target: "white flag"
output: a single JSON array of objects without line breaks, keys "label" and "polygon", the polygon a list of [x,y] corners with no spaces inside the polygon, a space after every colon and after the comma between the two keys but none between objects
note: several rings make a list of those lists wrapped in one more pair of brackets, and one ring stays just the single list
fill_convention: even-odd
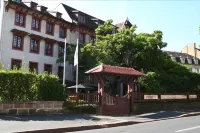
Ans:
[{"label": "white flag", "polygon": [[74,66],[78,65],[78,41],[77,39],[77,44],[74,56]]},{"label": "white flag", "polygon": [[67,41],[65,37],[65,41],[64,50],[64,59],[66,56],[66,43]]}]

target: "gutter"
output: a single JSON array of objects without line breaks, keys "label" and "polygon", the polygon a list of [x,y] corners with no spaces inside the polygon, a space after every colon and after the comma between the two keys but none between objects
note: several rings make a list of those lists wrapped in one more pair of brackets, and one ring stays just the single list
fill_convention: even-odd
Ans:
[{"label": "gutter", "polygon": [[1,4],[2,2],[1,7],[1,11],[2,17],[1,15],[2,21],[1,26],[0,31],[1,29],[0,40],[0,61],[2,61],[2,57],[3,47],[3,38],[4,30],[4,26],[5,18],[4,20],[5,14],[5,8],[8,4],[9,3],[8,1],[5,5],[5,3],[3,3],[7,1],[1,0]]}]

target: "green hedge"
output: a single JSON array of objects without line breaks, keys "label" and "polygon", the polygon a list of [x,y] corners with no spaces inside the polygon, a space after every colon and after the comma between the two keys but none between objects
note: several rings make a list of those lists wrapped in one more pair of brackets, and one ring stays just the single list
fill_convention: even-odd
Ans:
[{"label": "green hedge", "polygon": [[42,74],[36,74],[29,72],[24,72],[21,70],[0,70],[0,101],[23,101],[40,100],[47,101],[60,100],[64,100],[63,86],[59,83],[59,79],[56,75],[44,73]]}]

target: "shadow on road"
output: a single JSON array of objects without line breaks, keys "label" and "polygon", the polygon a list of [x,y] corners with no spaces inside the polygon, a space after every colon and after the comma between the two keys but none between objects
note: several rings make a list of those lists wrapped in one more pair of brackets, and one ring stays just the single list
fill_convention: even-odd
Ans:
[{"label": "shadow on road", "polygon": [[89,116],[91,115],[77,114],[76,115],[70,114],[71,115],[62,114],[46,115],[42,114],[44,115],[24,115],[8,116],[0,116],[0,122],[1,120],[4,121],[61,121],[76,120],[89,120],[98,121],[99,119],[95,117]]}]

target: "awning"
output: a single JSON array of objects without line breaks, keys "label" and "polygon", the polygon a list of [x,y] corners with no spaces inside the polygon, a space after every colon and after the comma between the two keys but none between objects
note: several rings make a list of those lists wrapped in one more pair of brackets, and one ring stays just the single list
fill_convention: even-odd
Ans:
[{"label": "awning", "polygon": [[79,89],[95,89],[93,87],[80,84],[76,85],[72,86],[66,88],[68,89],[76,89],[76,87]]}]

